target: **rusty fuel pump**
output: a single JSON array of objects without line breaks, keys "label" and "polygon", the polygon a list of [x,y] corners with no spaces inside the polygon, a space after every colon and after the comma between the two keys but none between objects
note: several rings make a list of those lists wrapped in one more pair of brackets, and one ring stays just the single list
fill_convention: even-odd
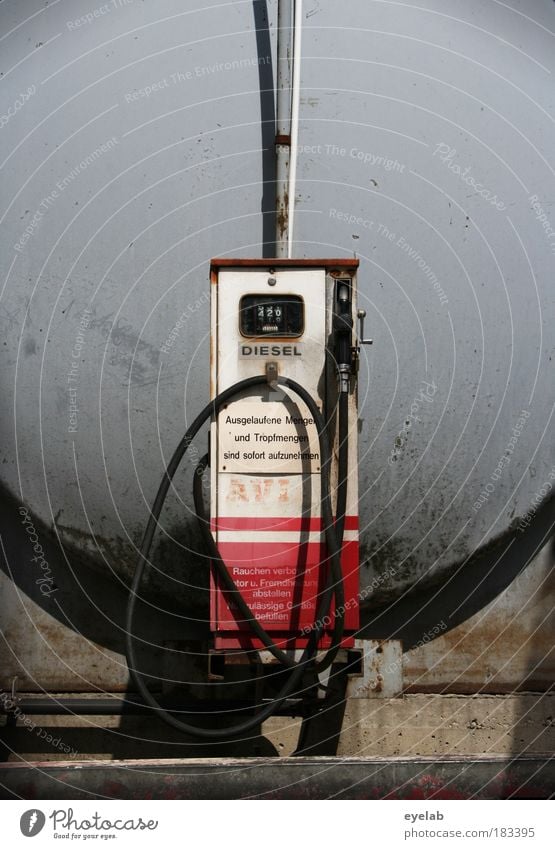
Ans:
[{"label": "rusty fuel pump", "polygon": [[[244,735],[294,698],[319,698],[333,664],[347,661],[359,624],[357,445],[357,379],[359,344],[354,329],[358,259],[278,259],[214,259],[211,265],[211,400],[192,423],[170,460],[152,508],[130,594],[127,615],[127,660],[132,677],[145,702],[170,725],[190,735],[213,740]],[[210,597],[211,662],[222,660],[219,687],[225,680],[226,663],[238,663],[243,656],[259,670],[259,703],[246,718],[222,728],[197,727],[163,707],[150,692],[136,663],[133,632],[134,609],[161,511],[176,470],[202,426],[210,421],[210,451],[197,465],[193,486],[196,517],[211,564]],[[210,467],[210,511],[204,504],[203,476]]]}]

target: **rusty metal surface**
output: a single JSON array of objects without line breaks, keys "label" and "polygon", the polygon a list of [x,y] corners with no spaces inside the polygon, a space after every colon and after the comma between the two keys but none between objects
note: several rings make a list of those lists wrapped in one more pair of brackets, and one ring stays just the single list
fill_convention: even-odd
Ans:
[{"label": "rusty metal surface", "polygon": [[401,694],[403,690],[403,654],[401,640],[356,640],[355,648],[362,652],[362,675],[354,675],[349,678],[347,689],[347,699],[392,698]]},{"label": "rusty metal surface", "polygon": [[[276,137],[274,145],[275,157],[275,255],[282,257],[288,257],[289,229],[289,197],[288,192],[291,161],[290,155],[292,106],[293,44],[293,3],[277,2],[277,10],[275,80],[276,95],[274,116]],[[259,6],[268,6],[265,2]],[[275,75],[272,69],[271,77]]]},{"label": "rusty metal surface", "polygon": [[[1,136],[10,160],[5,195],[14,201],[6,220],[6,250],[1,258],[6,301],[2,303],[6,360],[3,481],[63,542],[94,554],[100,567],[125,577],[145,520],[145,504],[161,477],[166,449],[180,438],[183,406],[188,417],[207,401],[206,381],[199,377],[207,359],[206,265],[213,253],[263,253],[265,221],[273,224],[275,209],[266,193],[274,151],[275,16],[258,12],[254,29],[251,3],[229,10],[164,0],[166,26],[160,21],[160,73],[169,83],[153,93],[149,63],[129,64],[134,43],[117,37],[109,56],[101,55],[102,23],[69,32],[64,4],[52,4],[33,20],[25,21],[18,3],[7,43],[15,65],[5,81],[7,103],[44,73],[48,79]],[[526,138],[541,155],[523,156],[522,138],[489,128],[507,148],[504,156],[480,143],[482,127],[461,146],[454,128],[461,115],[470,122],[499,119],[508,100],[504,80],[520,73],[539,103],[551,98],[544,69],[551,59],[540,35],[552,26],[553,4],[535,4],[539,26],[519,31],[514,11],[473,0],[464,5],[470,20],[487,16],[495,78],[480,64],[470,79],[456,56],[479,48],[468,25],[412,6],[406,22],[390,5],[353,0],[338,15],[336,4],[325,4],[304,23],[310,48],[303,69],[304,100],[298,190],[297,240],[301,253],[360,253],[363,272],[360,279],[379,358],[361,415],[364,569],[379,591],[393,593],[431,576],[442,578],[478,546],[523,516],[551,478],[553,435],[547,424],[552,394],[552,339],[539,328],[554,328],[550,256],[543,229],[514,180],[509,162],[526,163],[529,191],[542,195],[541,160],[553,150],[547,125],[527,121]],[[396,33],[399,25],[440,44],[456,45],[439,80],[428,73],[429,49],[414,55],[415,85],[410,87],[410,110],[398,102],[399,82],[389,67],[391,41],[374,38],[376,29]],[[458,174],[469,168],[501,195],[510,193],[517,241],[505,217],[467,187],[433,151],[439,143],[458,145]],[[75,177],[19,251],[14,249],[34,213],[78,163],[110,138],[110,150]],[[68,432],[68,372],[73,370],[71,353],[86,309],[88,318],[79,357],[79,431]],[[493,495],[473,509],[506,449],[520,413],[530,402],[530,414]],[[173,43],[190,31],[197,35],[190,47],[191,84],[176,84]],[[206,60],[206,44],[217,63],[238,61],[238,36],[251,60],[237,71],[193,74]],[[515,35],[536,62],[529,75],[511,61]],[[425,380],[437,387],[431,403],[422,402],[410,429],[404,425]],[[145,5],[128,3],[121,17],[104,24],[133,28]],[[76,112],[63,107],[91,83],[98,94]],[[473,109],[489,82],[491,115]],[[217,121],[206,126],[200,104],[214,101]],[[183,522],[181,504],[170,507],[171,531]],[[160,116],[167,115],[167,149],[160,153]],[[37,27],[35,43],[45,47],[27,54],[29,27]],[[106,65],[106,75],[80,59],[84,54]],[[330,50],[341,57],[345,95]],[[101,121],[94,105],[105,100],[111,109]],[[429,279],[432,272],[449,303],[442,302]],[[461,87],[456,96],[446,97],[446,79]],[[73,0],[74,15],[86,12],[86,0]],[[188,134],[184,135],[181,108],[189,111]],[[497,265],[488,246],[503,245]],[[352,118],[373,114],[372,126]],[[106,210],[128,210],[112,220]],[[118,258],[107,272],[104,257]],[[92,281],[100,283],[91,305]]]},{"label": "rusty metal surface", "polygon": [[356,270],[359,266],[359,260],[352,258],[291,258],[240,258],[227,257],[223,258],[212,258],[211,263],[211,270],[217,270],[221,268],[233,268],[238,267],[271,269],[275,267],[286,268],[300,267],[310,269],[323,268],[327,270],[342,268]]},{"label": "rusty metal surface", "polygon": [[553,547],[549,543],[541,552],[532,564],[518,575],[508,588],[489,604],[454,628],[450,626],[450,618],[446,612],[422,631],[416,646],[403,654],[403,687],[405,692],[504,693],[550,689],[555,679],[555,649],[553,637],[555,626],[555,577]]},{"label": "rusty metal surface", "polygon": [[215,759],[176,761],[165,760],[101,762],[10,764],[0,765],[0,785],[6,798],[43,799],[92,799],[96,798],[133,799],[328,799],[469,799],[548,799],[555,790],[553,761],[543,756],[523,756],[516,758],[484,757],[404,758],[344,758],[308,757],[273,759]]},{"label": "rusty metal surface", "polygon": [[[374,636],[360,641],[372,655],[365,683],[356,678],[352,679],[353,692],[367,687],[367,697],[399,692],[399,675],[402,670],[402,689],[407,692],[472,693],[507,693],[519,690],[548,690],[555,679],[555,653],[553,649],[553,614],[555,591],[552,547],[547,545],[528,568],[493,603],[453,628],[446,608],[419,620],[412,645],[404,645],[401,667],[397,655],[386,662],[375,650],[383,641]],[[126,690],[128,676],[119,636],[122,614],[125,604],[125,588],[115,587],[93,574],[77,572],[79,583],[72,582],[68,574],[60,577],[60,594],[67,621],[59,620],[59,610],[46,611],[5,576],[0,575],[0,609],[5,640],[0,643],[0,688],[9,691],[13,677],[18,676],[21,691],[80,692],[84,691],[119,692]],[[186,621],[169,617],[154,621],[153,610],[148,608],[150,634],[158,634],[157,640],[185,639]],[[81,596],[85,589],[99,609],[84,605]],[[155,652],[152,662],[155,668],[164,668],[160,654]],[[375,669],[384,679],[381,683],[372,672],[373,661],[380,664]],[[412,608],[406,617],[416,620],[419,608]],[[70,622],[78,623],[81,633],[76,633]],[[33,584],[25,588],[30,594]]]},{"label": "rusty metal surface", "polygon": [[[46,118],[87,84],[91,67],[72,60],[70,73],[53,77],[2,134],[13,162],[7,174],[6,196],[14,199],[1,260],[7,300],[2,305],[6,359],[3,481],[34,512],[44,548],[46,531],[67,545],[67,556],[48,557],[60,589],[51,600],[38,597],[27,541],[7,552],[16,583],[3,594],[2,608],[8,645],[1,645],[2,686],[7,689],[16,673],[25,689],[126,689],[118,616],[146,514],[144,503],[159,482],[166,452],[182,435],[183,411],[192,416],[206,401],[207,324],[207,258],[215,251],[264,250],[261,219],[273,219],[273,204],[264,203],[259,155],[244,155],[259,148],[257,69],[250,78],[208,74],[188,88],[170,87],[134,106],[125,102],[126,91],[152,82],[146,62],[127,81],[122,73],[94,80],[96,96],[58,122]],[[430,577],[453,584],[453,564],[462,563],[484,540],[516,525],[552,478],[553,428],[546,429],[553,389],[551,336],[537,337],[541,322],[553,332],[552,275],[544,235],[524,195],[515,195],[511,214],[523,243],[505,232],[506,219],[472,196],[432,152],[442,135],[483,89],[482,74],[459,81],[472,95],[463,106],[445,97],[445,79],[413,87],[410,120],[418,140],[396,132],[385,137],[344,119],[375,109],[373,123],[406,125],[406,107],[396,116],[386,95],[377,102],[366,84],[397,87],[382,39],[383,59],[366,78],[369,29],[390,21],[387,3],[376,9],[360,0],[342,8],[342,37],[332,3],[306,24],[320,26],[312,60],[305,66],[308,113],[300,165],[299,243],[305,251],[360,251],[364,268],[360,278],[379,357],[361,413],[364,558],[372,600],[389,599]],[[404,686],[414,690],[499,692],[552,685],[552,590],[519,582],[515,595],[505,594],[488,610],[425,645],[421,642],[445,615],[420,598],[393,623],[389,610],[383,615],[392,631],[417,620],[405,649]],[[16,27],[8,43],[16,61],[6,85],[14,100],[26,82],[59,72],[59,63],[97,46],[98,28],[68,34],[62,3],[36,19],[37,33],[61,33],[55,47],[27,54],[27,26]],[[99,188],[100,169],[82,171],[17,257],[11,250],[29,218],[69,169],[115,132],[118,141],[98,166],[108,174],[127,173],[93,204],[87,200]],[[178,503],[166,527],[176,544],[160,546],[161,586],[173,598],[197,544],[185,509]],[[207,130],[192,112],[192,136],[183,140],[183,123],[167,130],[172,145],[159,157],[159,115],[212,97],[216,91],[222,132]],[[68,434],[67,377],[83,311],[91,307],[79,365],[82,391],[78,434]],[[492,42],[492,64],[512,80],[513,12],[472,1],[470,15],[492,14],[493,31],[508,38],[501,55]],[[453,140],[464,163],[513,194],[514,187],[483,148]],[[343,36],[357,60],[356,91],[339,92],[326,38],[336,50]],[[84,583],[95,604],[82,604],[84,572],[77,568],[74,553],[94,555],[98,568],[115,575],[113,586],[97,577]],[[192,571],[183,601],[202,619],[202,560]],[[430,265],[449,295],[449,316],[413,259],[414,250]],[[402,428],[424,377],[438,387],[431,402],[420,402],[418,427]],[[496,467],[508,445],[522,406],[530,404],[530,414],[497,484]],[[548,64],[538,29],[521,33],[526,50]],[[104,61],[114,72],[127,61],[128,43],[120,38]],[[451,44],[479,49],[466,27],[449,23]],[[425,36],[443,39],[446,17],[425,14]],[[212,13],[193,18],[199,41],[215,37]],[[552,151],[547,131],[534,123],[530,137],[542,155]],[[91,306],[91,282],[103,279],[106,257],[121,254]],[[465,581],[460,596],[490,580],[489,565]],[[219,58],[236,58],[235,42],[217,33]],[[21,186],[21,177],[47,148],[53,157]],[[95,104],[104,98],[117,106],[99,129]],[[401,210],[430,210],[435,229],[421,229],[415,217]],[[132,197],[142,198],[108,228],[106,210],[121,208]],[[537,66],[528,79],[539,101],[548,94]],[[500,131],[509,161],[530,162]],[[141,206],[150,168],[157,169],[152,202]],[[492,245],[502,244],[497,267],[479,239],[482,231]],[[537,5],[538,19],[551,28],[554,5]],[[248,187],[225,170],[229,161],[248,172]],[[447,122],[434,123],[428,110],[436,102],[446,109]],[[536,168],[526,165],[531,192],[542,192]],[[506,90],[489,86],[490,104],[506,103]],[[37,118],[42,124],[19,149],[13,147]],[[160,230],[156,210],[180,209]],[[72,228],[51,255],[58,224]],[[128,147],[134,131],[137,119],[144,124],[137,149]],[[189,11],[182,2],[167,1],[176,16]],[[443,199],[425,194],[423,185],[440,187]],[[495,479],[495,494],[472,507]],[[74,0],[75,16],[87,10],[85,0]],[[410,25],[419,28],[421,17],[416,4]],[[177,25],[162,40],[183,37]],[[240,266],[242,261],[228,256],[219,263]],[[74,263],[73,245],[87,246]],[[351,259],[324,261],[348,268]],[[225,33],[227,13],[216,11]],[[132,26],[137,4],[126,10]],[[265,113],[273,139],[275,122]],[[427,64],[427,50],[414,67]],[[488,281],[471,290],[468,281]],[[532,268],[539,290],[530,287]],[[130,472],[137,459],[138,479]],[[526,245],[526,264],[518,244]]]}]

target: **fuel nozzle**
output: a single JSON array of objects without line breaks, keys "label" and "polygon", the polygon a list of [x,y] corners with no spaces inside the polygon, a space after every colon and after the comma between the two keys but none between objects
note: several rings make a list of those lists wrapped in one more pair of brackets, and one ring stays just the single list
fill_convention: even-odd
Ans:
[{"label": "fuel nozzle", "polygon": [[352,373],[352,332],[353,326],[351,292],[351,279],[338,279],[336,283],[333,322],[333,328],[335,348],[335,359],[338,367],[339,385],[339,393],[348,393],[351,373]]}]

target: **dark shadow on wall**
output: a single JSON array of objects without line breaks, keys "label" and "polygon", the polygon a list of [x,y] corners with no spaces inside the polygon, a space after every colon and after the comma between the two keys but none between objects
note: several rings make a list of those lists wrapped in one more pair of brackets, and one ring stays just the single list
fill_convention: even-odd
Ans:
[{"label": "dark shadow on wall", "polygon": [[[31,513],[25,514],[25,508],[0,485],[0,567],[15,589],[14,603],[20,608],[20,618],[25,619],[25,602],[29,599],[58,622],[96,644],[118,653],[124,653],[124,624],[129,582],[125,575],[133,570],[136,557],[130,544],[125,552],[117,550],[117,546],[102,560],[99,552],[95,559],[75,546],[62,546],[54,531]],[[143,594],[149,602],[138,609],[139,628],[146,628],[153,637],[159,632],[168,638],[204,638],[208,632],[208,564],[206,558],[200,556],[190,527],[186,524],[175,531],[173,544],[160,534],[152,557],[172,588],[170,594],[154,590],[147,575]],[[0,600],[0,627],[8,644],[10,640],[9,624],[17,620],[13,610],[6,610],[6,597]],[[41,559],[33,561],[35,533],[40,547]],[[5,652],[5,646],[0,646],[0,658]],[[181,598],[176,597],[180,586]],[[173,583],[179,577],[179,585]]]},{"label": "dark shadow on wall", "polygon": [[363,624],[360,634],[362,638],[403,640],[404,652],[416,647],[424,634],[428,633],[438,621],[444,620],[448,625],[448,630],[456,627],[482,609],[499,595],[526,567],[553,536],[555,525],[555,496],[542,503],[535,513],[526,520],[530,524],[515,521],[511,530],[497,538],[460,564],[454,566],[442,581],[419,592],[406,592],[401,598],[375,608],[370,603],[364,606],[361,617]]},{"label": "dark shadow on wall", "polygon": [[[540,580],[536,587],[536,595],[541,595],[542,605],[537,607],[538,612],[526,640],[528,658],[526,675],[522,680],[519,693],[515,696],[516,702],[512,732],[512,751],[514,755],[522,753],[530,754],[541,753],[553,757],[555,750],[555,685],[553,681],[548,687],[537,687],[536,682],[538,668],[553,665],[555,657],[555,535],[553,535],[542,553],[539,564]],[[555,794],[555,761],[550,761],[550,780],[552,790]]]},{"label": "dark shadow on wall", "polygon": [[[0,603],[0,711],[14,684],[19,697],[30,692],[34,697],[65,693],[69,698],[85,694],[98,700],[116,693],[133,705],[142,702],[127,684],[127,672],[120,659],[107,657],[95,646],[125,655],[125,616],[128,593],[125,580],[116,580],[100,562],[96,564],[75,548],[62,548],[54,533],[4,490],[0,496],[0,546],[2,571],[11,582]],[[92,716],[77,723],[63,715],[21,717],[16,726],[12,716],[0,731],[0,761],[13,758],[15,752],[22,756],[64,759],[61,746],[52,745],[51,738],[74,751],[73,757],[127,758],[144,757],[276,756],[275,748],[255,731],[245,741],[203,744],[168,727],[151,712],[137,714],[133,707],[129,714],[109,720]],[[205,686],[208,651],[208,608],[190,599],[187,608],[171,599],[154,595],[147,585],[144,600],[137,603],[134,630],[140,667],[159,698],[193,704]],[[166,539],[163,554],[156,550],[154,560],[169,562],[172,557],[184,560],[179,533],[172,552]],[[186,718],[193,724],[214,724],[202,709],[200,715]],[[56,621],[37,619],[29,599]],[[38,545],[47,570],[34,561],[33,544]],[[204,566],[206,585],[202,592],[205,602],[208,596],[208,568]],[[226,715],[214,719],[228,725],[231,720]]]},{"label": "dark shadow on wall", "polygon": [[271,52],[271,40],[267,4],[266,0],[253,0],[253,10],[256,34],[259,82],[262,144],[262,172],[263,186],[261,204],[263,234],[262,257],[274,257],[276,250],[275,240],[276,218],[275,165],[275,143],[276,121],[274,86],[274,73]]},{"label": "dark shadow on wall", "polygon": [[[58,621],[95,642],[117,652],[123,652],[124,634],[124,613],[127,596],[127,581],[109,574],[107,568],[75,547],[61,546],[53,531],[32,517],[50,568],[56,592],[46,596],[37,582],[43,573],[29,560],[33,553],[19,512],[21,504],[0,486],[0,510],[1,568],[18,589]],[[364,607],[361,639],[401,639],[406,652],[416,646],[424,633],[443,618],[450,629],[456,627],[494,600],[525,568],[552,536],[555,525],[555,497],[540,506],[524,532],[514,529],[462,564],[455,567],[443,582],[420,593],[406,593],[402,598],[375,609]],[[170,639],[204,639],[208,628],[208,611],[206,601],[208,585],[208,570],[204,559],[202,567],[195,564],[193,582],[204,599],[200,610],[196,596],[185,599],[190,609],[184,609],[184,600],[173,595],[150,592],[145,593],[150,604],[140,611],[139,617],[149,621],[152,634],[159,628]],[[179,547],[179,533],[172,529],[177,541],[174,551],[166,550],[167,541],[154,551],[153,559],[161,558],[163,565],[177,558],[182,576],[188,565],[184,560],[183,547],[191,550],[190,530],[186,528],[186,545]],[[203,572],[205,589],[200,588],[199,568]]]},{"label": "dark shadow on wall", "polygon": [[[75,549],[62,550],[53,532],[32,518],[52,572],[54,595],[45,596],[37,583],[38,567],[31,562],[30,541],[21,520],[21,505],[4,491],[0,499],[2,520],[0,529],[4,571],[13,582],[15,602],[25,617],[25,598],[17,600],[19,590],[70,631],[63,632],[50,623],[43,637],[58,650],[62,677],[67,681],[73,662],[71,652],[89,651],[86,644],[75,643],[74,634],[80,634],[99,646],[124,654],[124,619],[127,596],[125,581],[116,580]],[[442,619],[452,628],[463,622],[490,602],[520,574],[552,535],[555,519],[555,498],[540,507],[523,533],[516,529],[460,567],[441,585],[420,594],[410,594],[383,609],[367,612],[368,620],[362,637],[403,639],[405,652],[416,645],[433,624]],[[141,666],[155,684],[157,677],[180,682],[194,680],[195,653],[205,662],[208,636],[207,611],[185,612],[176,599],[156,598],[147,591],[145,603],[139,605],[136,630],[138,635],[152,646],[143,645],[140,652]],[[83,740],[78,746],[85,754],[96,751],[100,754],[109,747],[111,752],[133,757],[133,745],[147,756],[156,756],[165,740],[164,750],[178,756],[197,754],[239,754],[236,747],[208,747],[181,740],[153,717],[126,717],[110,732],[91,732],[90,747]],[[540,694],[537,707],[531,716],[528,701],[516,715],[514,731],[515,753],[536,732],[538,711],[545,711],[545,730],[552,731],[553,721],[546,699]],[[0,654],[7,658],[23,649],[16,640],[27,642],[26,631],[17,630],[18,637],[5,628]],[[251,754],[272,754],[263,738],[253,736],[246,745]],[[39,660],[28,673],[36,679],[35,691],[41,691],[43,670]],[[115,689],[133,699],[133,693],[125,688],[126,676],[122,675],[117,689],[107,685],[96,695],[103,695],[103,690]],[[38,635],[33,633],[33,622],[29,622],[29,643],[26,647],[27,658]],[[24,730],[17,733],[27,746],[37,742]],[[76,693],[84,688],[77,674],[70,688]],[[7,621],[13,624],[15,620],[4,608]],[[3,679],[2,687],[7,690],[12,682]],[[183,558],[183,552],[176,547],[175,556]],[[547,746],[549,733],[542,738]],[[171,552],[167,552],[164,560],[171,558]],[[549,571],[553,563],[552,547]]]}]

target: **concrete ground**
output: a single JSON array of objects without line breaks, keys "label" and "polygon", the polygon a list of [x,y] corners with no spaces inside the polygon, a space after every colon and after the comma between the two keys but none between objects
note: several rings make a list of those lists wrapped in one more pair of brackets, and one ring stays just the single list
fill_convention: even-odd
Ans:
[{"label": "concrete ground", "polygon": [[[370,757],[467,755],[552,753],[555,749],[555,693],[520,693],[508,695],[444,695],[414,694],[393,698],[349,699],[346,708],[337,755]],[[4,760],[47,761],[74,759],[99,759],[231,756],[290,755],[296,747],[300,721],[277,716],[263,725],[264,738],[255,737],[240,744],[199,745],[186,740],[163,723],[148,715],[128,717],[66,716],[19,716],[16,726],[4,725],[0,732]]]}]

